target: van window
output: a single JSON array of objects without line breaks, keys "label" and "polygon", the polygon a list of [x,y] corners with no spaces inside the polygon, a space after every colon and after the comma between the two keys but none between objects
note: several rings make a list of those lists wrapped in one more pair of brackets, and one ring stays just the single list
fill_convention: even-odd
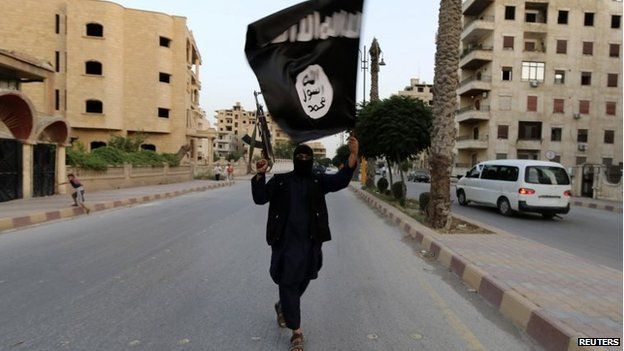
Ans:
[{"label": "van window", "polygon": [[466,177],[469,178],[479,178],[480,172],[478,168],[479,167],[473,167],[468,173]]},{"label": "van window", "polygon": [[481,179],[497,180],[497,173],[498,167],[493,165],[485,165],[481,175]]},{"label": "van window", "polygon": [[517,181],[518,177],[519,170],[518,167],[506,166],[499,166],[498,169],[498,179],[504,181],[510,181],[514,182]]},{"label": "van window", "polygon": [[530,166],[526,168],[525,178],[525,182],[535,184],[562,185],[569,185],[570,181],[567,173],[565,169],[559,167],[543,166]]}]

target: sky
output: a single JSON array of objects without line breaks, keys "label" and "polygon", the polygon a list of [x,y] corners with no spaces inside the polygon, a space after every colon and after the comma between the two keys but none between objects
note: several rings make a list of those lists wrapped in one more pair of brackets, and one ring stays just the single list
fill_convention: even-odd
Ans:
[{"label": "sky", "polygon": [[[202,58],[200,73],[202,88],[200,95],[200,106],[207,112],[207,116],[213,126],[215,110],[231,108],[238,100],[246,110],[255,110],[253,91],[258,89],[258,83],[246,60],[243,50],[247,25],[272,13],[301,2],[300,0],[113,0],[125,7],[162,12],[187,17],[187,25],[193,33]],[[419,78],[423,81],[433,82],[435,44],[434,40],[437,27],[438,0],[366,0],[361,40],[360,45],[369,47],[374,36],[378,39],[387,66],[382,66],[379,75],[379,98],[386,98],[409,85],[410,78]],[[327,150],[328,157],[332,157],[340,143],[337,136],[321,139]],[[357,100],[362,102],[362,73],[360,69],[358,79]],[[370,71],[367,71],[367,101],[370,87]]]}]

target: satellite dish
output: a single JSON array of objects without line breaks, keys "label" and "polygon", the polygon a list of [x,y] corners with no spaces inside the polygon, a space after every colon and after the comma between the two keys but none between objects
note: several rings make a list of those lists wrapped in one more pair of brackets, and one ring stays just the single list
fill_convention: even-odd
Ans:
[{"label": "satellite dish", "polygon": [[556,155],[556,153],[554,151],[550,150],[545,153],[545,157],[549,160],[551,160],[555,159]]}]

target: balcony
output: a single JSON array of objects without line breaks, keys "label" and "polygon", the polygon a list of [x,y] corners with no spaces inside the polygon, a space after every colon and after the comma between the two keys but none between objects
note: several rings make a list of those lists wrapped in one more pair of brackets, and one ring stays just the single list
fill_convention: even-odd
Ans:
[{"label": "balcony", "polygon": [[458,95],[463,96],[474,96],[491,90],[491,83],[492,79],[491,76],[480,75],[476,75],[465,79],[461,82],[459,87],[457,91]]},{"label": "balcony", "polygon": [[458,150],[462,150],[469,149],[473,150],[480,149],[488,149],[488,139],[486,135],[486,137],[482,137],[478,139],[474,139],[473,136],[466,135],[457,137],[456,142],[456,146]]},{"label": "balcony", "polygon": [[472,16],[482,13],[488,6],[494,2],[494,0],[465,0],[462,5],[462,14]]},{"label": "balcony", "polygon": [[461,35],[461,41],[477,41],[483,37],[492,33],[493,33],[494,29],[495,20],[494,16],[481,16],[473,19],[471,18],[464,19],[467,21],[463,28]]},{"label": "balcony", "polygon": [[480,45],[469,46],[465,48],[462,54],[459,65],[461,69],[470,70],[474,70],[492,61],[493,57],[493,46],[486,46],[478,44]]},{"label": "balcony", "polygon": [[542,140],[540,139],[518,139],[516,143],[516,147],[517,149],[530,150],[541,150],[542,146]]},{"label": "balcony", "polygon": [[458,109],[456,116],[457,123],[473,123],[483,121],[488,121],[490,118],[490,106],[480,106],[478,110],[475,106],[469,106]]},{"label": "balcony", "polygon": [[191,137],[200,138],[213,138],[216,136],[215,135],[214,131],[208,130],[204,130],[191,128],[187,128],[187,130],[186,135]]}]

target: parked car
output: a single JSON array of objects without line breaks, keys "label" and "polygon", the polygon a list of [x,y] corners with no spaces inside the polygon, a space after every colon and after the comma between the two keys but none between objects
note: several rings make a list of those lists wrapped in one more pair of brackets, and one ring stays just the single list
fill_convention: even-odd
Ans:
[{"label": "parked car", "polygon": [[457,183],[457,188],[456,192],[459,204],[465,206],[472,202],[497,207],[501,214],[508,216],[515,212],[525,212],[540,213],[545,218],[551,218],[558,214],[566,214],[570,211],[571,185],[569,176],[565,168],[560,163],[532,160],[496,160],[479,163],[466,173]]},{"label": "parked car", "polygon": [[312,169],[312,172],[315,174],[325,174],[326,170],[326,168],[324,166],[320,165],[314,165]]},{"label": "parked car", "polygon": [[412,181],[415,182],[423,182],[427,183],[430,182],[430,177],[428,173],[424,171],[414,171],[412,175]]}]

